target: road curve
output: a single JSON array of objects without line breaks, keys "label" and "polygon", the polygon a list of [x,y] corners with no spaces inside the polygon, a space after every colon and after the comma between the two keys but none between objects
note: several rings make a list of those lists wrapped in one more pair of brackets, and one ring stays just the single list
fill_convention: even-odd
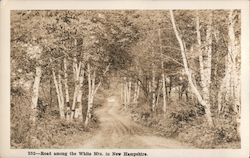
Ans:
[{"label": "road curve", "polygon": [[151,149],[182,148],[194,148],[190,145],[181,143],[173,139],[170,139],[154,135],[151,130],[145,127],[139,125],[132,121],[126,114],[122,113],[119,109],[119,103],[117,97],[109,97],[103,107],[96,111],[96,114],[100,121],[100,129],[94,133],[91,138],[83,142],[83,145],[81,145],[81,148],[87,148],[92,149],[90,148],[109,149],[114,148],[119,149],[123,148],[132,149]]}]

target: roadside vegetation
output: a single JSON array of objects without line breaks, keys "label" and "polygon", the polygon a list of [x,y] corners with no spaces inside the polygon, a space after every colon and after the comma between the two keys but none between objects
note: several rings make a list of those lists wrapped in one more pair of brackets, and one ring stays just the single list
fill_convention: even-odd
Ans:
[{"label": "roadside vegetation", "polygon": [[240,148],[240,114],[241,110],[240,93],[240,66],[241,60],[240,53],[240,12],[236,10],[163,10],[141,11],[137,10],[97,11],[65,11],[61,10],[47,11],[24,10],[20,11],[11,11],[11,129],[11,148],[56,148],[80,137],[91,137],[90,133],[99,129],[99,119],[95,114],[96,109],[101,107],[109,95],[119,95],[123,112],[128,113],[135,122],[153,129],[161,136],[172,138],[192,144],[198,148]]}]

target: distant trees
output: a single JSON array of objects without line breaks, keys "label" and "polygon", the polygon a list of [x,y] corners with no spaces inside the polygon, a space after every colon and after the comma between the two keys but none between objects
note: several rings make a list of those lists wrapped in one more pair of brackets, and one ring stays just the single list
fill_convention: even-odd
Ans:
[{"label": "distant trees", "polygon": [[[40,78],[52,78],[54,83],[55,90],[57,97],[57,101],[61,119],[73,120],[78,118],[84,120],[86,127],[91,117],[94,98],[106,75],[110,69],[119,68],[120,57],[127,58],[126,54],[123,53],[136,38],[131,35],[135,32],[135,27],[129,23],[127,19],[126,12],[119,13],[113,12],[101,12],[97,13],[93,11],[88,11],[84,12],[78,11],[16,11],[12,13],[12,61],[18,60],[16,64],[24,64],[22,59],[26,58],[26,54],[33,58],[28,71],[34,73],[34,81],[32,95],[32,108],[36,109],[39,92],[40,84],[44,84],[46,81]],[[86,118],[82,116],[84,94],[88,95]],[[15,56],[20,46],[23,50],[18,57]],[[117,45],[119,52],[116,52],[115,47]],[[26,69],[26,65],[23,65],[22,69]],[[12,74],[17,73],[14,68]],[[84,93],[87,89],[89,93]],[[39,34],[34,33],[38,30]],[[32,33],[27,34],[28,30]],[[126,59],[122,60],[126,63]],[[25,25],[29,23],[32,25]],[[36,115],[32,118],[35,119]]]},{"label": "distant trees", "polygon": [[195,105],[197,101],[205,109],[205,117],[210,127],[214,126],[214,115],[220,115],[227,109],[233,109],[239,119],[240,109],[240,29],[240,13],[236,10],[225,11],[219,10],[213,11],[209,10],[151,11],[133,11],[127,10],[125,11],[12,11],[11,16],[11,61],[12,65],[11,78],[12,84],[22,79],[32,82],[31,99],[32,121],[36,121],[36,109],[41,87],[46,86],[50,79],[50,90],[56,93],[52,96],[56,101],[60,119],[69,121],[80,120],[87,127],[93,114],[94,102],[99,89],[105,82],[110,80],[108,74],[112,73],[120,78],[120,95],[125,108],[129,108],[134,105],[139,106],[145,103],[152,114],[162,113],[165,117],[168,112],[168,103],[174,100],[173,90],[177,90],[181,101],[182,94],[186,92],[186,104],[191,100]]},{"label": "distant trees", "polygon": [[[239,36],[234,36],[239,34],[239,30],[235,31],[235,24],[239,25],[239,15],[238,11],[224,11],[220,10],[212,11],[208,10],[196,11],[187,11],[170,11],[170,15],[163,11],[155,12],[145,12],[142,14],[138,11],[134,13],[136,24],[140,29],[138,33],[140,37],[137,43],[132,47],[133,61],[128,69],[122,73],[123,77],[122,82],[123,89],[121,95],[123,101],[126,108],[129,104],[133,105],[137,101],[131,102],[130,98],[134,96],[131,93],[144,98],[153,113],[161,106],[162,113],[167,113],[169,95],[177,86],[181,97],[183,93],[186,93],[187,102],[189,98],[196,100],[204,107],[206,119],[210,127],[214,126],[213,118],[215,114],[212,107],[217,106],[219,114],[226,105],[225,102],[222,106],[222,101],[225,97],[234,98],[235,103],[229,103],[231,99],[226,99],[228,105],[234,105],[235,112],[239,111],[240,86],[239,81],[239,65],[240,61],[239,52]],[[147,21],[141,20],[145,16],[151,17]],[[141,95],[137,95],[139,85]],[[219,17],[220,23],[215,19]],[[145,25],[145,23],[150,23],[150,25]],[[223,71],[225,68],[225,74]]]}]

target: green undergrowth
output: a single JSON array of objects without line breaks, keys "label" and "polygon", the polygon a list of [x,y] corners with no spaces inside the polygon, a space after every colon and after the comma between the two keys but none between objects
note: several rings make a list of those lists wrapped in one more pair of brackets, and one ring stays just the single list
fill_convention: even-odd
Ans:
[{"label": "green undergrowth", "polygon": [[169,100],[167,107],[167,113],[165,114],[161,113],[161,107],[156,108],[155,112],[152,112],[147,104],[130,105],[129,111],[133,120],[143,125],[154,129],[162,136],[174,138],[182,142],[189,143],[198,148],[240,148],[240,139],[237,133],[237,127],[236,122],[232,116],[232,114],[225,117],[225,115],[213,116],[214,123],[214,127],[209,127],[206,121],[204,108],[202,106],[196,105],[192,102],[177,101],[173,101]]}]

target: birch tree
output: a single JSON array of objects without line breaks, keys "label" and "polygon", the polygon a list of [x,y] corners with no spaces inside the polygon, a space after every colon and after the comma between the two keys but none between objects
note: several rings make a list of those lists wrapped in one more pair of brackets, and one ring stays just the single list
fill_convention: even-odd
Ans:
[{"label": "birch tree", "polygon": [[108,65],[103,73],[103,76],[99,76],[100,78],[98,83],[96,86],[96,70],[93,70],[91,67],[90,63],[88,63],[87,66],[88,85],[88,103],[87,112],[84,125],[86,126],[84,127],[87,127],[90,120],[92,116],[93,107],[95,94],[96,94],[102,83],[102,78],[100,77],[105,77],[106,74],[109,70],[110,64],[108,64]]},{"label": "birch tree", "polygon": [[62,81],[60,72],[58,73],[58,77],[56,77],[55,69],[53,68],[52,67],[52,72],[54,83],[56,90],[57,97],[59,109],[60,114],[60,118],[63,119],[65,118],[64,107],[64,97],[62,87]]},{"label": "birch tree", "polygon": [[218,96],[218,110],[219,114],[221,112],[223,108],[222,103],[222,98],[224,98],[224,100],[228,102],[233,101],[233,108],[236,113],[239,113],[240,99],[240,84],[239,79],[240,81],[239,74],[239,57],[240,53],[239,48],[239,43],[237,43],[235,32],[235,29],[234,29],[236,21],[235,16],[237,16],[237,13],[233,11],[235,10],[230,10],[228,14],[228,52],[226,57],[225,66],[226,64],[225,71],[225,75],[221,83],[220,90]]},{"label": "birch tree", "polygon": [[[77,100],[78,95],[81,95],[79,94],[81,87],[82,84],[80,83],[83,81],[79,81],[81,80],[79,79],[84,77],[80,77],[80,74],[83,75],[83,73],[81,73],[82,69],[82,64],[80,61],[78,65],[75,57],[73,60],[73,71],[75,86],[74,88],[73,99],[71,110],[71,120],[75,117],[75,113]],[[82,80],[84,79],[80,79]]]},{"label": "birch tree", "polygon": [[64,57],[63,63],[64,65],[64,82],[65,92],[66,110],[65,115],[67,120],[69,120],[70,114],[70,105],[69,98],[70,100],[69,94],[68,79],[68,71],[67,73],[68,69],[68,61],[67,57]]},{"label": "birch tree", "polygon": [[32,107],[31,105],[32,111],[32,118],[31,118],[34,123],[36,122],[37,110],[37,104],[39,96],[39,90],[42,73],[42,70],[40,60],[41,55],[42,51],[42,49],[38,46],[30,46],[28,49],[28,53],[32,59],[36,60],[35,72],[35,76],[32,91]]},{"label": "birch tree", "polygon": [[196,20],[196,25],[197,39],[199,55],[200,72],[201,84],[200,83],[202,90],[202,97],[203,99],[206,103],[207,104],[206,109],[206,113],[210,113],[210,104],[210,92],[211,74],[211,69],[212,51],[212,12],[209,12],[208,18],[208,22],[207,27],[205,41],[206,42],[202,43],[201,38],[200,28],[200,24],[199,15],[197,11]]},{"label": "birch tree", "polygon": [[235,120],[237,124],[237,132],[239,136],[240,134],[240,114],[241,110],[240,107],[241,103],[240,90],[240,47],[239,43],[237,39],[235,27],[239,19],[237,11],[231,10],[228,13],[228,19],[227,23],[228,31],[228,40],[227,47],[228,51],[226,56],[225,59],[225,74],[221,82],[221,83],[218,95],[218,102],[217,100],[218,108],[218,112],[219,114],[223,112],[225,108],[231,108],[229,107],[224,107],[227,106],[232,106],[232,108],[236,115],[235,116]]},{"label": "birch tree", "polygon": [[[163,106],[162,108],[164,113],[166,113],[166,107],[167,107],[166,103],[167,105],[166,100],[166,84],[164,70],[164,62],[162,59],[161,63],[162,75],[161,73],[162,79],[162,86],[163,102]],[[160,50],[161,57],[163,57],[162,41],[161,40],[161,30],[159,30],[158,35],[159,36]]]},{"label": "birch tree", "polygon": [[183,41],[177,29],[177,28],[174,16],[172,10],[170,10],[170,15],[173,28],[174,31],[180,47],[181,51],[182,58],[184,66],[184,69],[186,74],[188,78],[188,80],[193,92],[196,96],[200,104],[205,107],[206,117],[207,121],[209,125],[209,126],[213,126],[213,122],[211,114],[209,102],[207,102],[203,99],[201,94],[198,90],[196,86],[194,84],[192,77],[192,75],[189,69],[187,60],[186,55],[186,49]]}]

